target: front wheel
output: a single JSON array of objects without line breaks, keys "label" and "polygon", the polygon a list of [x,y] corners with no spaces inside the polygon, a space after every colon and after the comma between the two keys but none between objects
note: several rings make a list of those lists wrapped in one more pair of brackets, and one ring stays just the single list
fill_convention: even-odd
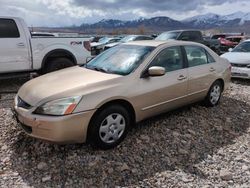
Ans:
[{"label": "front wheel", "polygon": [[219,102],[221,97],[222,91],[223,90],[222,85],[220,81],[215,81],[210,88],[210,89],[205,99],[205,102],[206,106],[210,106],[211,107],[216,106]]},{"label": "front wheel", "polygon": [[58,58],[48,61],[43,69],[43,73],[48,73],[52,72],[66,68],[73,66],[74,66],[74,63],[70,60],[67,58]]},{"label": "front wheel", "polygon": [[112,105],[107,107],[102,110],[97,114],[94,116],[89,126],[88,137],[91,145],[98,148],[105,149],[110,149],[115,147],[124,139],[128,132],[129,126],[131,122],[131,119],[127,110],[121,106],[117,105]]}]

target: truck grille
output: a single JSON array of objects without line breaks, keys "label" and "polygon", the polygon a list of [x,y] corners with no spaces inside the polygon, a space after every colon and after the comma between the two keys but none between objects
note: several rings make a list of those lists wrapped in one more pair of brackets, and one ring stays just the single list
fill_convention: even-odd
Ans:
[{"label": "truck grille", "polygon": [[21,108],[28,109],[30,109],[32,106],[31,105],[27,103],[19,97],[18,96],[17,102],[17,106]]}]

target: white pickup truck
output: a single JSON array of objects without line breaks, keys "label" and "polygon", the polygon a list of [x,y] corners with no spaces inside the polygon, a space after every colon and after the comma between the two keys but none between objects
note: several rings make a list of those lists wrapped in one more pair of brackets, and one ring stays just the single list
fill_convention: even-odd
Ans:
[{"label": "white pickup truck", "polygon": [[78,65],[86,63],[88,57],[91,56],[89,38],[73,38],[45,37],[33,37],[23,19],[14,17],[0,17],[0,76],[4,73],[10,73],[25,72],[38,71],[43,74],[78,64]]}]

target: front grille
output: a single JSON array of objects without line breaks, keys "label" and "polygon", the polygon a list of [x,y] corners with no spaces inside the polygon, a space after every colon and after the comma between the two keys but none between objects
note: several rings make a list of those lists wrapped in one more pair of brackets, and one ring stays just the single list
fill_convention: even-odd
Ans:
[{"label": "front grille", "polygon": [[238,77],[242,77],[247,78],[249,77],[248,74],[244,73],[232,73],[232,76]]},{"label": "front grille", "polygon": [[17,106],[21,108],[28,109],[30,109],[32,106],[31,105],[27,103],[19,97],[18,96],[17,102]]},{"label": "front grille", "polygon": [[240,64],[232,63],[230,64],[234,67],[240,67],[244,68],[245,67],[250,68],[250,64]]}]

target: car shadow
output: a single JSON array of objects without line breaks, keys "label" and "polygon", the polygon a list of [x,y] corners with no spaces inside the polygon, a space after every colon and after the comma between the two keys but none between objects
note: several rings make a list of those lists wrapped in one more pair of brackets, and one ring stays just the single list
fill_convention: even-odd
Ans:
[{"label": "car shadow", "polygon": [[250,86],[250,79],[246,79],[236,78],[232,78],[231,81],[233,83],[247,86]]},{"label": "car shadow", "polygon": [[[11,169],[19,174],[24,182],[28,185],[34,187],[65,187],[93,186],[102,187],[106,186],[111,187],[137,184],[141,181],[152,177],[158,173],[180,169],[191,175],[199,176],[199,178],[206,178],[206,173],[195,166],[215,153],[221,148],[234,143],[236,138],[246,133],[250,125],[243,122],[244,118],[250,119],[250,105],[244,102],[228,97],[222,97],[222,101],[218,106],[211,108],[207,108],[197,104],[186,107],[151,118],[136,125],[131,131],[125,140],[115,149],[104,151],[94,149],[87,145],[75,144],[62,146],[48,143],[27,136],[17,127],[8,133],[9,139],[13,140],[10,146],[12,151],[11,160]],[[42,162],[46,165],[37,165]]]}]

